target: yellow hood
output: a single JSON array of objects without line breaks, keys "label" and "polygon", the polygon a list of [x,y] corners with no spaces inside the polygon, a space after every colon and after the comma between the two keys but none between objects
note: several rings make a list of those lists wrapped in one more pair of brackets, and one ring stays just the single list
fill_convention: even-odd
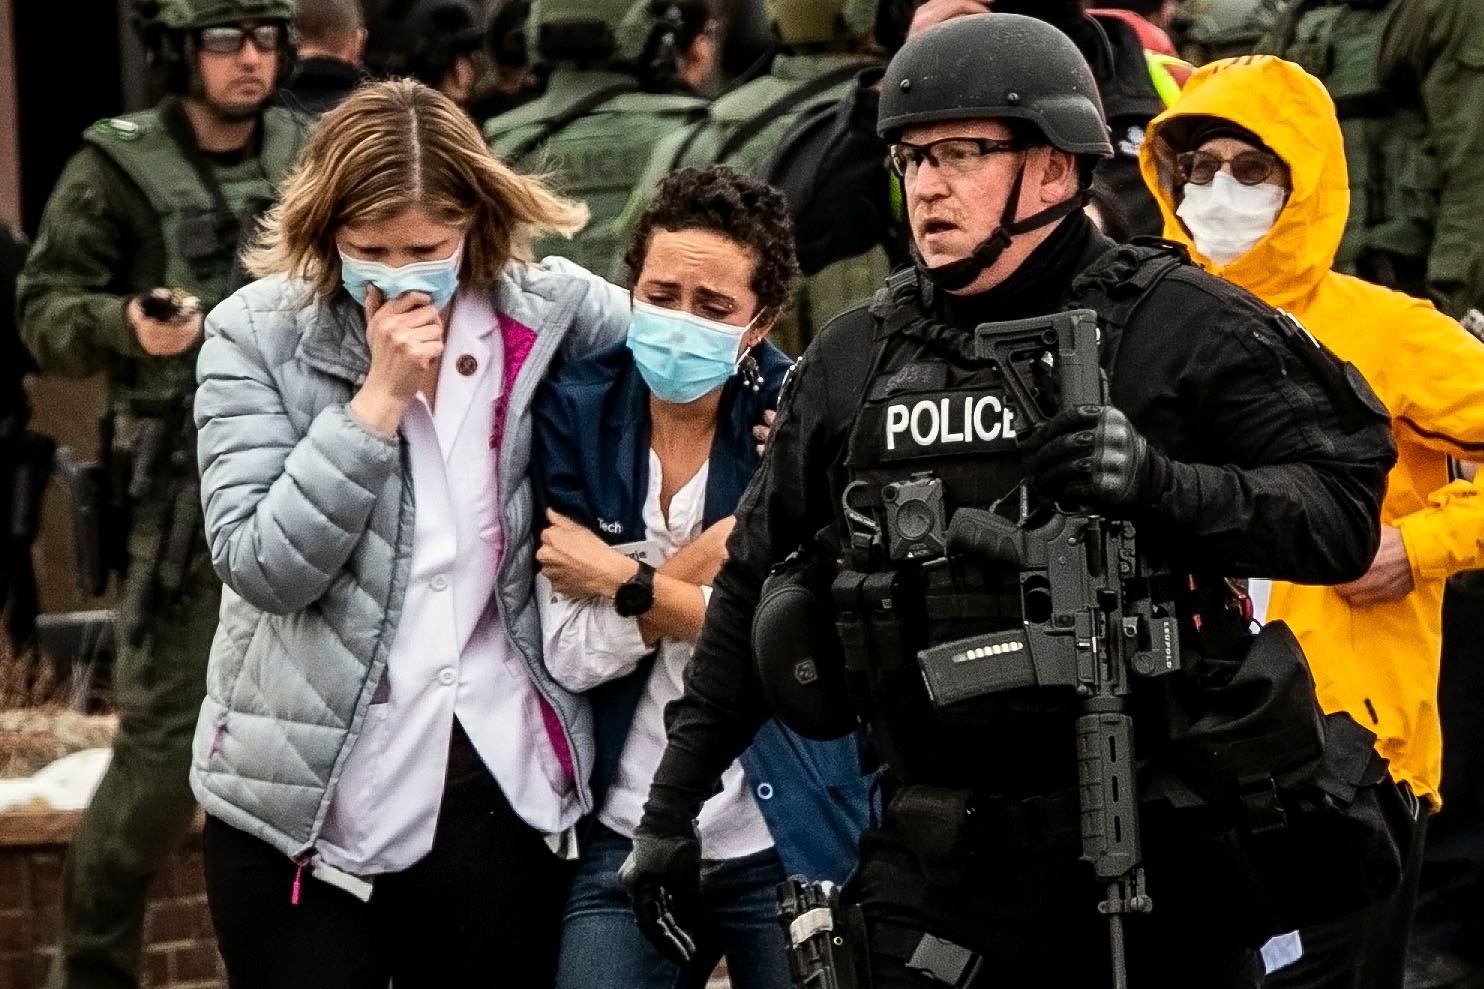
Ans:
[{"label": "yellow hood", "polygon": [[[1167,238],[1186,245],[1203,268],[1243,287],[1276,307],[1294,308],[1314,293],[1329,273],[1345,228],[1349,207],[1349,191],[1342,136],[1332,101],[1321,82],[1296,65],[1273,56],[1259,55],[1222,60],[1204,66],[1191,76],[1177,102],[1152,122],[1140,153],[1143,176],[1161,206]],[[1289,166],[1293,190],[1273,229],[1248,253],[1229,265],[1219,266],[1198,254],[1189,233],[1176,215],[1173,169],[1175,155],[1183,150],[1193,117],[1221,117],[1255,134]]]},{"label": "yellow hood", "polygon": [[[1437,806],[1443,745],[1437,707],[1443,589],[1448,575],[1484,565],[1484,484],[1448,483],[1447,455],[1478,461],[1484,454],[1484,346],[1428,303],[1329,270],[1348,218],[1349,194],[1341,134],[1332,102],[1320,83],[1297,66],[1270,56],[1248,56],[1209,64],[1193,74],[1178,102],[1153,122],[1141,152],[1142,172],[1164,211],[1166,236],[1187,245],[1205,269],[1245,288],[1269,304],[1291,311],[1331,351],[1360,370],[1392,413],[1399,460],[1389,477],[1380,520],[1399,531],[1412,571],[1414,590],[1399,599],[1353,605],[1334,588],[1274,583],[1267,617],[1287,621],[1307,655],[1324,710],[1344,710],[1377,734],[1377,749],[1389,762],[1392,775]],[[1273,229],[1244,256],[1223,268],[1198,255],[1176,214],[1172,187],[1173,156],[1184,147],[1194,117],[1217,117],[1256,134],[1290,168],[1293,190]]]}]

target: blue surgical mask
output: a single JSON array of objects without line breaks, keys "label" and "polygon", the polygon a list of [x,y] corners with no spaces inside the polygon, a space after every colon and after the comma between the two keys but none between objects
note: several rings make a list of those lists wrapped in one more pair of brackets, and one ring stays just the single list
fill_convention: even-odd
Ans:
[{"label": "blue surgical mask", "polygon": [[377,262],[361,260],[340,252],[342,281],[346,289],[358,303],[364,305],[368,286],[374,284],[388,301],[410,292],[421,292],[430,296],[434,309],[442,309],[453,297],[457,289],[463,246],[461,242],[459,246],[448,258],[412,263],[396,267]]},{"label": "blue surgical mask", "polygon": [[626,341],[641,375],[655,397],[672,404],[689,404],[722,386],[736,373],[743,336],[756,320],[740,327],[709,320],[685,312],[672,310],[636,300]]}]

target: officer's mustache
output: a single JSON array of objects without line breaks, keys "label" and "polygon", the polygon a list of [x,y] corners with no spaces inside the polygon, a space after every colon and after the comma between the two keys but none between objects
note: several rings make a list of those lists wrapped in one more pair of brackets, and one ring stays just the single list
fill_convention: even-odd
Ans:
[{"label": "officer's mustache", "polygon": [[963,225],[957,216],[946,214],[934,214],[920,219],[916,225],[920,234],[927,234],[950,228],[955,229],[962,229]]}]

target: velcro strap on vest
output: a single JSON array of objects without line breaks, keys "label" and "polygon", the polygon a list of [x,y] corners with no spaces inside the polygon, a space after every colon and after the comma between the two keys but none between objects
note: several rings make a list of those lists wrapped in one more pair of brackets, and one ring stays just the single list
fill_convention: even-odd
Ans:
[{"label": "velcro strap on vest", "polygon": [[870,922],[868,926],[868,937],[871,953],[895,959],[915,973],[939,984],[964,989],[972,984],[982,966],[982,956],[967,948],[934,935],[885,922]]}]

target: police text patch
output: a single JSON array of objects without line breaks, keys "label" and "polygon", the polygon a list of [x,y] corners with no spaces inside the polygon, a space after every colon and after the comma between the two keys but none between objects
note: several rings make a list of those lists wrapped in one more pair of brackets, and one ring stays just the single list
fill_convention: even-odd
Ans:
[{"label": "police text patch", "polygon": [[1000,391],[965,391],[961,390],[900,396],[880,404],[872,410],[879,417],[878,432],[882,459],[888,461],[920,457],[1007,451],[1016,447],[1018,416]]}]

